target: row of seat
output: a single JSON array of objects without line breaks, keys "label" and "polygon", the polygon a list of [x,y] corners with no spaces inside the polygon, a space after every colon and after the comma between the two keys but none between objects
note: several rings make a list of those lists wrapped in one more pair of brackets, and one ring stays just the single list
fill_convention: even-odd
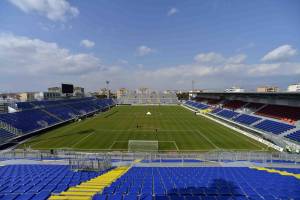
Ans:
[{"label": "row of seat", "polygon": [[295,121],[300,120],[300,107],[283,106],[275,105],[267,105],[267,106],[256,112],[256,114],[264,116],[278,119],[282,120],[283,119],[288,119],[293,120]]},{"label": "row of seat", "polygon": [[[292,124],[297,121],[300,120],[300,107],[287,106],[277,105],[267,105],[260,103],[254,103],[252,102],[250,103],[238,100],[223,100],[223,107],[226,108],[236,110],[234,109],[242,108],[242,107],[249,110],[256,111],[255,114],[263,116],[277,119],[282,120],[288,122]],[[209,105],[213,105],[217,104],[221,102],[221,100],[202,98],[197,98],[198,101],[204,102],[208,104]],[[257,111],[255,110],[260,109]]]},{"label": "row of seat", "polygon": [[296,131],[292,133],[285,136],[285,137],[298,142],[300,143],[300,130]]},{"label": "row of seat", "polygon": [[75,186],[81,183],[100,175],[103,172],[95,172],[81,171],[75,172],[71,170],[69,166],[63,165],[7,165],[9,166],[0,167],[0,199],[4,199],[6,200],[10,199],[25,200],[43,200],[47,199],[53,193],[59,193],[66,190],[70,187]]},{"label": "row of seat", "polygon": [[47,113],[40,109],[33,109],[29,110],[26,110],[19,112],[3,114],[0,114],[0,120],[16,128],[21,130],[24,133],[26,133],[49,126],[54,124],[59,123],[59,120],[56,118],[47,114]]},{"label": "row of seat", "polygon": [[[102,99],[88,98],[82,99],[73,100],[75,99],[67,100],[47,101],[25,102],[20,102],[23,108],[29,108],[13,113],[0,114],[0,121],[4,122],[17,129],[21,131],[22,134],[26,134],[34,131],[43,129],[69,120],[78,117],[91,113],[104,110],[106,108],[115,104],[112,99]],[[0,132],[0,137],[4,141],[5,137],[1,137],[5,133]],[[28,106],[32,104],[32,107]],[[12,137],[7,137],[8,139]]]},{"label": "row of seat", "polygon": [[238,113],[230,110],[224,109],[220,111],[221,112],[215,113],[218,115],[225,118],[230,119],[240,114]]},{"label": "row of seat", "polygon": [[297,127],[295,127],[295,126],[279,122],[270,120],[265,120],[259,123],[254,126],[255,127],[264,131],[270,132],[277,135],[290,130]]},{"label": "row of seat", "polygon": [[189,101],[188,100],[185,104],[192,107],[203,110],[209,108],[209,106],[198,102]]},{"label": "row of seat", "polygon": [[[12,165],[8,166],[0,167],[0,199],[25,200],[43,200],[48,199],[51,193],[71,194],[70,199],[89,199],[84,195],[76,195],[72,188],[78,188],[81,190],[93,189],[93,191],[101,191],[103,188],[103,193],[94,195],[93,200],[108,200],[112,199],[117,200],[189,200],[227,200],[231,199],[242,200],[264,200],[287,199],[300,200],[300,195],[299,191],[300,185],[300,180],[292,176],[282,176],[289,173],[276,173],[278,170],[296,174],[300,172],[298,169],[257,170],[244,167],[139,167],[125,168],[116,169],[102,175],[103,172],[72,172],[68,166],[60,165]],[[56,199],[54,195],[50,199]],[[66,198],[57,198],[60,199],[68,199]],[[68,190],[69,192],[62,192]]]},{"label": "row of seat", "polygon": [[[278,135],[290,130],[296,128],[296,126],[281,122],[271,120],[267,119],[262,120],[262,118],[256,116],[245,114],[241,114],[237,112],[231,110],[219,108],[215,108],[211,113],[215,114],[224,118],[226,118],[242,124],[251,126],[253,124],[258,121],[263,120],[257,124],[254,125],[254,127],[260,130]],[[287,137],[294,140],[297,141],[298,135],[298,133],[297,133]],[[191,102],[190,105],[194,105]]]},{"label": "row of seat", "polygon": [[233,119],[235,121],[246,125],[250,125],[262,119],[263,118],[260,118],[255,116],[244,114],[242,114],[237,117]]},{"label": "row of seat", "polygon": [[16,135],[5,130],[1,128],[0,129],[0,143],[9,139],[10,139],[14,137],[16,137]]},{"label": "row of seat", "polygon": [[168,200],[191,199],[230,200],[228,199],[253,200],[300,199],[300,195],[299,191],[300,185],[300,180],[290,176],[284,176],[275,173],[240,167],[228,167],[224,168],[220,167],[132,167],[129,171],[110,186],[104,189],[102,194],[95,195],[93,199],[110,200],[108,199],[123,200],[134,200],[138,199],[149,200],[163,199]]},{"label": "row of seat", "polygon": [[232,109],[234,110],[242,107],[246,104],[248,103],[243,101],[237,100],[230,100],[232,101],[228,101],[223,104],[224,109],[225,108]]},{"label": "row of seat", "polygon": [[76,187],[70,187],[68,190],[56,195],[57,194],[53,195],[48,199],[51,200],[61,200],[70,199],[72,200],[76,198],[82,200],[86,199],[90,199],[92,197],[97,193],[102,191],[105,187],[110,186],[112,182],[113,182],[120,177],[125,173],[126,173],[129,168],[127,167],[118,167],[116,168],[111,170],[104,174],[87,181],[75,186]]}]

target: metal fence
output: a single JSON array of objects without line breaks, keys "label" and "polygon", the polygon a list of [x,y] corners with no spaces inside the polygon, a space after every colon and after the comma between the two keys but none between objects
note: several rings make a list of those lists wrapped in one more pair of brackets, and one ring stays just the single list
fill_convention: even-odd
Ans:
[{"label": "metal fence", "polygon": [[222,162],[247,161],[252,162],[277,162],[300,163],[300,154],[291,154],[283,152],[241,152],[219,151],[192,153],[147,153],[143,152],[139,153],[132,153],[110,152],[93,153],[81,152],[59,150],[55,151],[17,150],[8,151],[0,152],[0,160],[21,159],[44,160],[64,160],[74,164],[75,166],[77,161],[77,166],[81,165],[83,166],[85,162],[93,161],[92,166],[96,166],[100,162],[104,162],[108,164],[112,162],[129,162],[137,160],[142,160],[146,162],[171,161],[177,160],[178,162],[182,161],[191,160],[207,161]]}]

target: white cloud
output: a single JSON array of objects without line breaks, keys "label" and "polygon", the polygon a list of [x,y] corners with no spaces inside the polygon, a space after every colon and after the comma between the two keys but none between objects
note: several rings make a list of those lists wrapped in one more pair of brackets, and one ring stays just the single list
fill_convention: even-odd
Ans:
[{"label": "white cloud", "polygon": [[137,55],[142,56],[143,56],[153,53],[155,50],[151,48],[144,45],[142,45],[138,47],[137,50]]},{"label": "white cloud", "polygon": [[271,62],[282,61],[286,61],[290,58],[296,55],[297,54],[297,50],[295,49],[290,45],[282,45],[271,51],[266,54],[261,60],[264,61]]},{"label": "white cloud", "polygon": [[210,52],[208,53],[203,53],[197,54],[194,58],[195,61],[199,63],[220,63],[224,61],[225,59],[222,55],[214,52]]},{"label": "white cloud", "polygon": [[9,34],[0,34],[0,62],[1,66],[5,66],[0,69],[1,73],[26,74],[30,75],[51,74],[72,75],[88,73],[96,70],[102,69],[100,59],[90,54],[79,53],[73,54],[67,49],[59,47],[56,43],[51,43],[47,42],[37,39],[31,39],[26,37],[22,37],[16,36]]},{"label": "white cloud", "polygon": [[223,64],[223,65],[227,63],[230,64],[240,64],[244,62],[246,60],[247,56],[244,54],[238,54],[228,58],[225,57],[221,54],[213,52],[208,52],[210,53],[203,53],[197,54],[194,58],[194,59],[197,63],[208,64]]},{"label": "white cloud", "polygon": [[267,84],[267,80],[275,81],[274,76],[279,82],[285,78],[289,80],[293,76],[300,76],[300,63],[295,62],[293,63],[284,62],[280,63],[263,63],[249,64],[244,62],[247,56],[243,54],[239,54],[226,57],[216,52],[204,53],[196,55],[195,59],[185,64],[168,66],[157,68],[152,68],[142,63],[136,64],[130,62],[130,66],[126,61],[117,62],[113,65],[106,65],[97,57],[91,54],[79,53],[73,53],[69,50],[61,47],[55,43],[46,42],[41,40],[0,33],[0,84],[4,90],[8,90],[13,91],[19,88],[23,90],[27,88],[31,90],[42,90],[52,85],[58,84],[63,81],[71,82],[78,85],[94,90],[105,85],[104,80],[110,79],[113,90],[120,87],[136,88],[140,86],[146,86],[155,89],[188,89],[191,85],[191,80],[195,80],[201,88],[224,88],[239,83],[250,84],[254,85]]},{"label": "white cloud", "polygon": [[171,8],[167,13],[167,16],[171,16],[176,14],[180,11],[176,8],[175,7]]},{"label": "white cloud", "polygon": [[247,56],[244,54],[239,54],[228,58],[227,61],[228,63],[239,64],[244,63],[245,59],[246,61]]},{"label": "white cloud", "polygon": [[81,40],[80,45],[86,47],[87,48],[91,48],[95,46],[95,42],[94,42],[87,39],[83,39],[85,40]]},{"label": "white cloud", "polygon": [[37,13],[48,18],[49,19],[53,21],[66,21],[67,19],[75,17],[79,15],[79,10],[75,7],[70,5],[68,1],[66,0],[9,0],[9,2],[10,2],[21,10],[26,13]]}]

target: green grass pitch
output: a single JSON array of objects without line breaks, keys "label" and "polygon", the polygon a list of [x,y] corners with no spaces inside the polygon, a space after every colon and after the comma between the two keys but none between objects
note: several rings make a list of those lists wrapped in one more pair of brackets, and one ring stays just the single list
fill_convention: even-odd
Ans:
[{"label": "green grass pitch", "polygon": [[[266,146],[204,117],[194,115],[194,113],[180,106],[117,106],[106,112],[79,122],[72,123],[55,129],[41,135],[32,138],[18,147],[21,148],[44,149],[63,149],[86,150],[99,151],[103,150],[114,151],[127,151],[128,145],[128,140],[155,140],[159,141],[159,151],[199,151],[222,150],[267,150]],[[152,114],[150,117],[145,115],[149,110]]]}]

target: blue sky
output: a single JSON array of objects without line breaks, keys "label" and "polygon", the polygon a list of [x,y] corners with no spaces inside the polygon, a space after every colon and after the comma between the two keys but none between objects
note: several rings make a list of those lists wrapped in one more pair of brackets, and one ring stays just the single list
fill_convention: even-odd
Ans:
[{"label": "blue sky", "polygon": [[85,87],[89,90],[96,90],[105,86],[105,80],[110,80],[112,88],[126,87],[130,88],[147,87],[159,90],[170,89],[190,89],[192,80],[194,80],[198,88],[216,89],[220,90],[235,85],[254,90],[259,85],[277,85],[284,89],[289,84],[300,82],[300,59],[299,55],[300,43],[300,0],[255,0],[251,1],[195,0],[184,1],[180,0],[138,0],[134,1],[114,0],[110,1],[98,0],[5,0],[0,2],[0,79],[1,91],[21,91],[44,90],[49,86],[57,85],[63,82],[71,82]]}]

